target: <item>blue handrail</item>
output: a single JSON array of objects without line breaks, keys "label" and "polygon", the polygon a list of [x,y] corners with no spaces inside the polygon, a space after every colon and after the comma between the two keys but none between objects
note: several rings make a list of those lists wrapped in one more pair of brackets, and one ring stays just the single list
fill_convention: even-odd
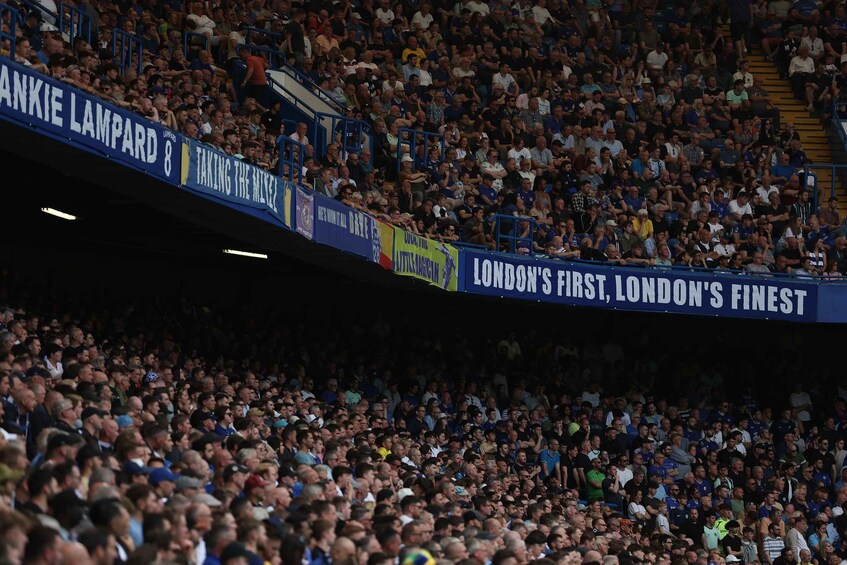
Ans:
[{"label": "blue handrail", "polygon": [[[315,112],[314,129],[315,135],[314,144],[316,156],[323,156],[329,143],[339,142],[342,156],[345,160],[349,153],[360,153],[365,143],[366,124],[361,120],[340,115],[321,112]],[[329,121],[329,126],[325,125],[325,121]],[[372,138],[369,139],[372,145]],[[372,157],[372,147],[370,148]]]},{"label": "blue handrail", "polygon": [[140,39],[129,33],[117,28],[113,30],[112,39],[112,53],[113,63],[120,68],[121,74],[125,73],[127,68],[135,68],[136,72],[140,73],[142,69],[143,57],[143,48]]},{"label": "blue handrail", "polygon": [[304,144],[292,139],[286,135],[281,135],[276,139],[279,146],[279,170],[278,175],[282,178],[294,183],[302,185],[303,178],[302,178],[304,162],[306,154],[306,147]]},{"label": "blue handrail", "polygon": [[82,37],[90,46],[91,42],[91,22],[90,17],[87,12],[72,5],[61,2],[58,7],[58,28],[61,33],[67,34],[69,43],[73,46],[75,39]]},{"label": "blue handrail", "polygon": [[[398,132],[397,155],[396,153],[398,173],[401,170],[403,153],[402,148],[405,144],[409,146],[409,156],[414,159],[414,168],[420,168],[426,161],[428,157],[430,148],[434,146],[440,146],[440,160],[443,161],[445,154],[444,134],[406,128],[400,128]],[[422,137],[423,145],[423,155],[419,157],[417,149],[419,145],[418,139]]]},{"label": "blue handrail", "polygon": [[244,27],[245,37],[245,44],[267,45],[265,43],[250,41],[255,34],[263,38],[270,40],[270,45],[278,46],[281,44],[282,38],[281,34],[263,29],[252,27]]},{"label": "blue handrail", "polygon": [[20,2],[26,6],[32,11],[36,11],[40,13],[43,21],[51,24],[56,25],[57,21],[57,14],[48,10],[39,3],[33,0],[20,0]]},{"label": "blue handrail", "polygon": [[325,102],[336,110],[339,114],[343,114],[345,108],[333,98],[324,90],[310,79],[310,78],[295,67],[285,62],[279,69],[290,71],[289,74],[293,76],[303,86],[315,94]]},{"label": "blue handrail", "polygon": [[833,101],[832,110],[832,126],[837,132],[842,143],[844,150],[847,151],[847,130],[844,129],[847,127],[847,100],[843,99],[837,99]]},{"label": "blue handrail", "polygon": [[9,56],[14,60],[16,47],[16,32],[18,11],[5,4],[0,4],[0,21],[2,21],[4,14],[9,13],[9,32],[7,33],[2,31],[2,27],[0,27],[0,45],[4,40],[9,41],[10,47]]},{"label": "blue handrail", "polygon": [[[506,247],[508,253],[518,253],[518,248],[528,247],[528,255],[532,256],[535,255],[533,242],[538,225],[535,219],[531,217],[522,217],[499,214],[494,214],[489,219],[494,225],[494,232],[497,251],[502,249],[501,241]],[[527,235],[522,235],[521,223],[528,223],[529,230]]]},{"label": "blue handrail", "polygon": [[249,44],[244,44],[252,54],[261,53],[266,53],[268,58],[268,64],[271,69],[277,68],[280,60],[285,60],[285,54],[277,49],[261,45]]},{"label": "blue handrail", "polygon": [[[770,272],[766,273],[752,272],[746,270],[728,269],[711,269],[705,267],[673,265],[669,266],[662,266],[642,267],[647,269],[674,271],[678,272],[682,271],[698,273],[706,275],[715,275],[730,274],[740,276],[808,280],[813,281],[817,284],[842,284],[847,283],[847,277],[828,278],[824,275],[798,275],[794,273],[782,273]],[[536,256],[552,260],[561,261],[613,268],[620,266],[617,262],[592,260],[579,258],[565,258],[538,253]],[[628,265],[629,268],[640,268],[636,265]]]}]

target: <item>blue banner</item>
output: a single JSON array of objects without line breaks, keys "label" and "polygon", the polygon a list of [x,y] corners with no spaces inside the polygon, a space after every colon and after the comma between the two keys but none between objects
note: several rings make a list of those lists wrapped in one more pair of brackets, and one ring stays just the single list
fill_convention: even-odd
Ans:
[{"label": "blue banner", "polygon": [[290,204],[292,187],[288,183],[272,173],[221,152],[208,145],[186,138],[182,177],[182,184],[184,188],[233,204],[266,213],[280,222],[286,227],[290,227]]},{"label": "blue banner", "polygon": [[377,221],[371,216],[328,197],[320,195],[314,195],[314,241],[331,246],[377,263],[380,263],[381,236]]},{"label": "blue banner", "polygon": [[0,58],[0,115],[10,120],[39,130],[63,142],[115,160],[175,185],[179,182],[181,150],[179,139],[176,133],[139,115],[120,109],[96,97],[4,58]]},{"label": "blue banner", "polygon": [[310,240],[314,240],[314,195],[299,187],[296,191],[295,207],[296,231],[304,237]]},{"label": "blue banner", "polygon": [[576,306],[742,318],[787,320],[801,322],[816,322],[818,314],[818,283],[764,276],[717,274],[617,267],[606,267],[584,263],[539,259],[524,259],[470,250],[462,250],[460,276],[463,286],[459,289],[470,293],[564,304]]}]

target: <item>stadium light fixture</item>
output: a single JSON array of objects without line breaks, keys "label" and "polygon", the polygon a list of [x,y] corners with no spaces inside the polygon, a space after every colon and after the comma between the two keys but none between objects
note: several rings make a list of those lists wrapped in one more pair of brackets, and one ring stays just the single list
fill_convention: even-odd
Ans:
[{"label": "stadium light fixture", "polygon": [[46,207],[42,207],[41,211],[45,213],[65,220],[72,221],[77,220],[77,216],[60,211],[53,208]]},{"label": "stadium light fixture", "polygon": [[233,249],[222,249],[225,254],[235,255],[252,258],[259,259],[268,259],[268,255],[263,253],[251,252]]}]

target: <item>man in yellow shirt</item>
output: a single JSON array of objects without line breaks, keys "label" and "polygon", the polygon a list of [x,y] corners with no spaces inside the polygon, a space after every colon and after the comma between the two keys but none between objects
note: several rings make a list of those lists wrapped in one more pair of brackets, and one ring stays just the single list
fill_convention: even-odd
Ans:
[{"label": "man in yellow shirt", "polygon": [[403,51],[401,57],[403,63],[405,64],[410,54],[417,55],[417,59],[416,66],[419,65],[420,61],[426,59],[426,53],[419,46],[417,37],[410,35],[407,40],[407,47]]}]

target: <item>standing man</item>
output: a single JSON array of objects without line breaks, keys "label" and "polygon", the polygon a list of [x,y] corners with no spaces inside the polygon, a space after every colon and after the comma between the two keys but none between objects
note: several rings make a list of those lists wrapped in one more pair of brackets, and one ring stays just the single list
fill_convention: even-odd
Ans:
[{"label": "standing man", "polygon": [[260,104],[264,101],[264,95],[268,85],[267,78],[265,72],[268,68],[267,60],[251,54],[247,45],[243,45],[238,48],[239,57],[246,63],[247,71],[244,78],[241,83],[241,87],[245,89],[245,97],[255,98]]}]

